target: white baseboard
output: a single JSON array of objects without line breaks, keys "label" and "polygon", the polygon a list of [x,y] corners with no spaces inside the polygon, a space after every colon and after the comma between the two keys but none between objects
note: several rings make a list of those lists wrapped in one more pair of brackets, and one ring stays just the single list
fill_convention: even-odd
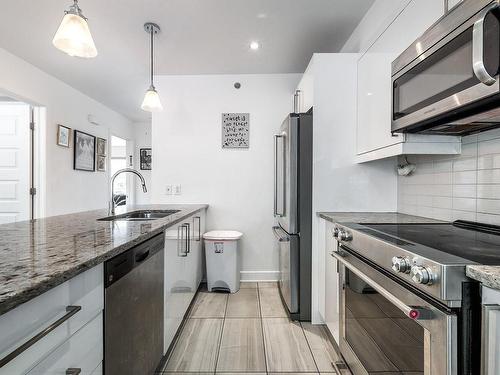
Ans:
[{"label": "white baseboard", "polygon": [[279,271],[240,271],[240,278],[241,282],[252,282],[258,281],[262,282],[269,281],[278,281],[279,279]]}]

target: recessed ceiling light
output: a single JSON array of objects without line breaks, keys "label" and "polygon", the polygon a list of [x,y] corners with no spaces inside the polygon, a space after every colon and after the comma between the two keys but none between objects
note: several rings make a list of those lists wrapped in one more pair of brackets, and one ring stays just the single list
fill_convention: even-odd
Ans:
[{"label": "recessed ceiling light", "polygon": [[254,50],[258,50],[260,47],[260,46],[259,42],[255,41],[252,41],[250,44],[250,49]]}]

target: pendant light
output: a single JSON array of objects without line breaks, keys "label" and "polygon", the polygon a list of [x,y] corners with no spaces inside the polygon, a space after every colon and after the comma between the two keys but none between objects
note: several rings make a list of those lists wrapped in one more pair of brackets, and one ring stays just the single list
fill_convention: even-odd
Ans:
[{"label": "pendant light", "polygon": [[157,24],[153,23],[146,23],[144,26],[145,31],[150,35],[150,85],[146,93],[143,101],[141,107],[143,110],[151,112],[158,112],[163,110],[159,95],[154,86],[153,80],[154,72],[154,35],[160,33],[160,28]]},{"label": "pendant light", "polygon": [[86,58],[92,58],[97,56],[97,50],[90,32],[87,21],[78,5],[78,0],[74,0],[68,11],[66,11],[61,23],[54,37],[52,42],[55,47],[71,56]]}]

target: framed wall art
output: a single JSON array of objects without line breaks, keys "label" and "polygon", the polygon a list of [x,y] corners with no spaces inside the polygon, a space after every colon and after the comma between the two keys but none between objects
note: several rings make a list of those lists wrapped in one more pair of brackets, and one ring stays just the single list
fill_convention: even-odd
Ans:
[{"label": "framed wall art", "polygon": [[57,137],[57,145],[69,148],[70,146],[70,141],[71,129],[68,127],[59,124],[58,126]]},{"label": "framed wall art", "polygon": [[96,141],[96,137],[86,133],[76,130],[74,132],[74,169],[84,171],[95,171]]}]

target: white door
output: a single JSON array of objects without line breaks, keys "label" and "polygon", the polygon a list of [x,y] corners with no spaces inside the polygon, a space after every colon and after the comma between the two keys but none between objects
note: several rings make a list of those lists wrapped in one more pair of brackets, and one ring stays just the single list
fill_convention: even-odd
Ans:
[{"label": "white door", "polygon": [[30,203],[31,199],[29,194],[30,182],[30,106],[22,103],[16,104],[11,103],[7,104],[0,104],[0,224],[30,219]]}]

